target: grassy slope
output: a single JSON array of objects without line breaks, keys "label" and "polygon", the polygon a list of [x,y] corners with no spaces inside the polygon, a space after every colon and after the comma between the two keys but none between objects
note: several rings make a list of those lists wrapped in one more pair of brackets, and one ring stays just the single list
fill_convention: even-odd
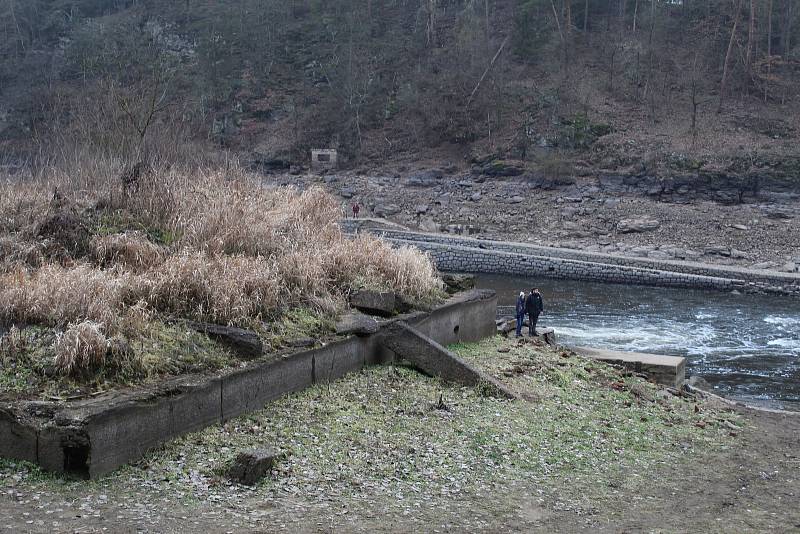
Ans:
[{"label": "grassy slope", "polygon": [[[347,376],[334,384],[318,386],[268,405],[264,410],[180,439],[152,453],[136,465],[125,468],[106,480],[89,484],[60,481],[31,467],[5,462],[0,469],[0,476],[24,491],[110,495],[115,503],[144,503],[171,518],[177,508],[204,522],[223,515],[231,528],[269,524],[290,531],[315,525],[353,529],[402,530],[452,528],[484,529],[513,523],[524,502],[573,512],[589,520],[598,504],[646,483],[646,474],[683,462],[690,455],[723,449],[735,442],[730,429],[741,423],[734,415],[664,393],[634,377],[626,377],[614,368],[540,346],[493,337],[481,343],[454,347],[457,353],[538,399],[534,402],[512,402],[484,397],[475,389],[450,387],[406,368],[382,367]],[[253,491],[230,485],[221,475],[226,464],[242,449],[272,445],[287,455],[270,477]]]}]

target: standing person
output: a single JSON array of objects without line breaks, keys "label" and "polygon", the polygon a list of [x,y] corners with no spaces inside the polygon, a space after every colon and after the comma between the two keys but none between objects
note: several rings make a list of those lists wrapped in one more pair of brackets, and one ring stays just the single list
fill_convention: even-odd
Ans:
[{"label": "standing person", "polygon": [[358,202],[357,201],[353,203],[352,207],[353,217],[357,219],[360,211],[360,206]]},{"label": "standing person", "polygon": [[534,287],[526,300],[526,308],[529,318],[529,336],[537,336],[536,327],[539,316],[543,311],[543,300],[538,288]]},{"label": "standing person", "polygon": [[522,337],[522,329],[525,316],[526,312],[526,298],[524,292],[520,292],[516,302],[516,311],[515,309],[516,317],[516,337]]}]

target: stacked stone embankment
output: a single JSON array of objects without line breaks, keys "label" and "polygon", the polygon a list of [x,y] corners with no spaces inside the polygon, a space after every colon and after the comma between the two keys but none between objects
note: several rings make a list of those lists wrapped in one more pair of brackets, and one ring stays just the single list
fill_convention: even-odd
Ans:
[{"label": "stacked stone embankment", "polygon": [[[800,296],[800,275],[794,274],[691,262],[639,258],[519,243],[486,240],[448,235],[419,233],[395,229],[361,227],[397,245],[413,245],[430,254],[440,270],[530,276],[682,288],[759,292]],[[360,225],[356,222],[349,222],[344,225],[345,230],[353,231]]]}]

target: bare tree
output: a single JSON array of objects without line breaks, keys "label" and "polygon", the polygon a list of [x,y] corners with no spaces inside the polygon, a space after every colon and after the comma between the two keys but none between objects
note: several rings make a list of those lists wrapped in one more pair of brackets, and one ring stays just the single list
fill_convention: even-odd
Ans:
[{"label": "bare tree", "polygon": [[717,113],[721,113],[726,90],[731,57],[741,13],[742,4],[742,0],[736,0],[733,23],[731,33],[723,66],[723,72],[720,86],[719,103]]}]

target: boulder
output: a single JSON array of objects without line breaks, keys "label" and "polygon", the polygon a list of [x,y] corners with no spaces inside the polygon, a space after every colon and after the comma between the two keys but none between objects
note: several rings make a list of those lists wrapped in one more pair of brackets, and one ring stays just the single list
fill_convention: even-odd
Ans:
[{"label": "boulder", "polygon": [[418,225],[419,229],[423,232],[434,233],[440,231],[440,226],[433,218],[429,217],[424,217],[420,219]]},{"label": "boulder", "polygon": [[362,312],[379,316],[388,317],[394,314],[397,302],[396,294],[391,292],[382,292],[370,290],[360,290],[351,294],[349,301],[351,306]]},{"label": "boulder", "polygon": [[475,275],[469,274],[453,273],[443,274],[442,278],[446,286],[446,291],[449,293],[456,293],[469,290],[475,288],[476,280]]},{"label": "boulder", "polygon": [[479,174],[496,177],[504,177],[519,176],[525,173],[525,166],[520,162],[516,162],[504,160],[493,160],[480,167]]},{"label": "boulder", "polygon": [[425,214],[429,211],[429,207],[428,204],[422,204],[414,206],[414,210],[416,215],[420,215]]},{"label": "boulder", "polygon": [[270,448],[263,448],[246,451],[239,454],[234,460],[228,469],[227,474],[228,478],[243,485],[254,486],[268,474],[279,458],[279,454],[274,450]]},{"label": "boulder", "polygon": [[253,357],[257,357],[263,354],[263,345],[260,337],[255,332],[239,328],[199,322],[187,321],[186,324],[191,328],[227,345],[240,354]]},{"label": "boulder", "polygon": [[398,205],[394,204],[377,204],[373,210],[374,214],[379,217],[386,217],[390,216],[395,215],[401,211],[401,209]]},{"label": "boulder", "polygon": [[373,318],[358,312],[353,312],[340,317],[335,326],[335,330],[338,335],[368,335],[377,333],[379,330],[379,326],[376,320]]},{"label": "boulder", "polygon": [[660,227],[660,221],[649,218],[634,218],[630,219],[624,219],[618,222],[616,229],[620,233],[639,233],[656,230]]},{"label": "boulder", "polygon": [[340,192],[340,194],[343,198],[348,199],[352,198],[355,194],[355,190],[353,188],[349,187],[344,187]]},{"label": "boulder", "polygon": [[410,176],[404,181],[404,185],[411,187],[431,187],[437,184],[443,178],[443,172],[440,170],[428,170],[426,171],[419,172]]}]

